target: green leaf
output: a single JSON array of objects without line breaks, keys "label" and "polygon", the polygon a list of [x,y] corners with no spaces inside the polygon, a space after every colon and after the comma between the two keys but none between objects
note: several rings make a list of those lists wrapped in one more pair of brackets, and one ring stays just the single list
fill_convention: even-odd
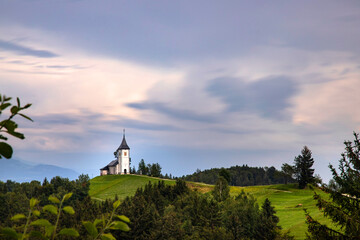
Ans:
[{"label": "green leaf", "polygon": [[48,227],[53,225],[48,221],[49,220],[44,219],[39,219],[34,221],[30,224],[36,226],[41,226]]},{"label": "green leaf", "polygon": [[8,144],[4,142],[0,142],[0,156],[2,155],[4,157],[8,159],[12,157],[13,151],[12,147]]},{"label": "green leaf", "polygon": [[25,138],[24,134],[18,132],[12,131],[7,131],[7,133],[17,138],[21,139],[25,139]]},{"label": "green leaf", "polygon": [[60,200],[54,196],[49,196],[48,200],[52,202],[52,203],[59,204],[60,202]]},{"label": "green leaf", "polygon": [[71,228],[65,228],[59,231],[61,232],[57,233],[60,235],[64,235],[68,236],[77,237],[79,236],[79,234],[75,229]]},{"label": "green leaf", "polygon": [[102,219],[95,219],[93,223],[94,226],[97,227],[97,225],[103,222]]},{"label": "green leaf", "polygon": [[39,202],[40,201],[34,198],[31,198],[30,201],[30,207],[31,209],[35,207]]},{"label": "green leaf", "polygon": [[48,237],[52,236],[53,233],[55,229],[55,226],[51,225],[52,226],[45,226],[45,236]]},{"label": "green leaf", "polygon": [[8,131],[9,132],[14,132],[15,130],[18,126],[14,121],[10,120],[5,120],[1,122],[1,126],[2,124]]},{"label": "green leaf", "polygon": [[17,96],[17,106],[20,107],[20,100]]},{"label": "green leaf", "polygon": [[12,105],[9,103],[5,103],[1,105],[0,106],[0,110],[3,110]]},{"label": "green leaf", "polygon": [[3,99],[3,101],[6,102],[11,100],[13,98],[9,97],[6,97],[4,94]]},{"label": "green leaf", "polygon": [[15,215],[10,219],[14,221],[26,218],[27,217],[23,214],[17,214]]},{"label": "green leaf", "polygon": [[32,238],[39,239],[44,239],[44,238],[43,234],[39,231],[31,231],[29,234],[30,238],[31,237],[30,239],[34,239]]},{"label": "green leaf", "polygon": [[110,229],[117,230],[125,231],[126,232],[131,230],[129,226],[125,223],[121,221],[115,221],[112,223],[112,227],[111,225]]},{"label": "green leaf", "polygon": [[33,215],[39,217],[40,215],[40,211],[36,210],[34,210],[33,213]]},{"label": "green leaf", "polygon": [[102,234],[101,237],[102,240],[116,240],[112,234],[110,233],[105,233],[107,234]]},{"label": "green leaf", "polygon": [[19,109],[17,106],[13,106],[10,111],[12,111],[10,112],[14,115],[18,113]]},{"label": "green leaf", "polygon": [[118,200],[113,203],[113,208],[116,209],[120,206],[121,203],[120,200]]},{"label": "green leaf", "polygon": [[130,219],[127,217],[123,215],[116,215],[117,218],[124,222],[129,223],[130,223]]},{"label": "green leaf", "polygon": [[63,209],[63,211],[67,213],[72,215],[76,213],[75,212],[74,209],[70,206],[65,206]]},{"label": "green leaf", "polygon": [[17,232],[13,229],[9,227],[4,227],[6,228],[2,228],[1,233],[3,235],[14,239],[18,239],[18,237]]},{"label": "green leaf", "polygon": [[74,193],[68,193],[64,195],[63,200],[64,201],[68,200],[72,195]]},{"label": "green leaf", "polygon": [[9,139],[8,138],[0,134],[0,139],[5,140]]},{"label": "green leaf", "polygon": [[88,221],[84,221],[83,224],[90,236],[92,236],[94,238],[98,235],[98,231],[95,225],[92,223]]},{"label": "green leaf", "polygon": [[19,115],[33,122],[33,120],[29,117],[21,113],[19,113]]},{"label": "green leaf", "polygon": [[56,206],[52,205],[47,205],[43,207],[43,211],[47,211],[55,215],[59,214],[58,213],[58,208]]},{"label": "green leaf", "polygon": [[26,109],[30,107],[32,104],[27,104],[23,107],[22,108],[22,109]]}]

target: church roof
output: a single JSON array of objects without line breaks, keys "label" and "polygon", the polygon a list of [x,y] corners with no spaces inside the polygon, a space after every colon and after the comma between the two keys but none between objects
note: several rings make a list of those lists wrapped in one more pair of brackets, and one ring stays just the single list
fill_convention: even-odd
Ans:
[{"label": "church roof", "polygon": [[125,135],[123,135],[123,139],[120,145],[117,150],[128,149],[130,149],[128,145],[127,144],[125,137]]},{"label": "church roof", "polygon": [[116,166],[118,164],[118,160],[114,160],[110,162],[107,166],[112,167],[112,166]]},{"label": "church roof", "polygon": [[102,170],[109,170],[109,167],[112,167],[117,165],[118,164],[118,160],[115,160],[111,161],[108,165],[103,168],[99,169]]}]

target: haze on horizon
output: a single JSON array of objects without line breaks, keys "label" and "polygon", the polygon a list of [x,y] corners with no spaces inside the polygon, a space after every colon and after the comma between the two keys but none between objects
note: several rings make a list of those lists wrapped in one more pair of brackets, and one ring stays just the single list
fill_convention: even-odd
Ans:
[{"label": "haze on horizon", "polygon": [[194,172],[197,168],[202,169],[239,165],[280,167],[282,163],[292,163],[305,144],[313,151],[315,171],[327,182],[330,178],[329,162],[336,166],[344,149],[343,140],[353,140],[352,132],[360,130],[360,47],[360,1],[226,1],[149,1],[22,1],[0,1],[0,93],[34,104],[26,113],[36,122],[18,121],[26,140],[10,140],[15,152],[13,158],[33,163],[50,164],[73,169],[80,173],[88,173],[91,177],[99,174],[99,169],[112,160],[114,150],[121,144],[122,130],[126,128],[126,138],[131,150],[132,164],[137,166],[142,157],[148,163],[157,162],[163,167],[162,171],[177,176]]}]

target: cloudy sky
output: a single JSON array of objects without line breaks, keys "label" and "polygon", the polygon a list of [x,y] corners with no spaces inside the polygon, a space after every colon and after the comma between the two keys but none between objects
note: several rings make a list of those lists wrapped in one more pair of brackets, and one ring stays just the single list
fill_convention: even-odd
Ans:
[{"label": "cloudy sky", "polygon": [[329,163],[336,165],[344,148],[343,141],[353,139],[352,131],[360,132],[360,27],[360,1],[354,1],[170,1],[36,1],[0,0],[0,92],[9,96],[19,96],[24,103],[34,103],[27,113],[34,119],[34,123],[18,120],[26,137],[25,141],[11,140],[15,150],[14,158],[33,163],[43,163],[66,167],[95,176],[100,168],[113,160],[113,152],[121,143],[123,127],[131,150],[132,163],[136,166],[142,157],[147,162],[159,162],[164,171],[177,176],[194,172],[197,168],[202,169],[247,164],[251,166],[274,166],[279,168],[283,162],[292,163],[305,144],[313,151],[316,172],[326,181],[330,179]]}]

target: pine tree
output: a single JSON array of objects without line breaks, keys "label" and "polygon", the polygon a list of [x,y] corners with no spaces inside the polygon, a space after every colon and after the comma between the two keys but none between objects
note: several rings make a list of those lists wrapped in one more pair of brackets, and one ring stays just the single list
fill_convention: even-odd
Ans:
[{"label": "pine tree", "polygon": [[259,224],[259,236],[263,239],[274,239],[279,235],[279,231],[281,227],[277,225],[279,221],[279,218],[275,215],[276,211],[275,211],[273,206],[271,206],[271,203],[268,198],[266,198],[262,206],[261,215],[260,213],[261,224]]},{"label": "pine tree", "polygon": [[318,194],[314,194],[314,199],[317,200],[317,205],[321,211],[337,225],[341,228],[341,231],[335,230],[321,224],[315,220],[307,213],[307,218],[308,230],[310,234],[309,238],[316,239],[360,239],[360,148],[359,135],[354,132],[355,139],[353,144],[349,141],[345,141],[345,150],[339,162],[339,172],[331,165],[329,166],[333,175],[333,183],[329,186],[324,185],[322,189],[324,191],[330,195],[330,201],[326,200]]},{"label": "pine tree", "polygon": [[297,178],[300,190],[304,188],[308,185],[306,184],[312,183],[314,182],[314,178],[313,173],[314,175],[314,169],[310,168],[314,165],[314,161],[312,157],[312,153],[310,149],[306,146],[305,145],[302,151],[301,150],[301,155],[299,155],[294,159],[295,167],[295,174]]}]

